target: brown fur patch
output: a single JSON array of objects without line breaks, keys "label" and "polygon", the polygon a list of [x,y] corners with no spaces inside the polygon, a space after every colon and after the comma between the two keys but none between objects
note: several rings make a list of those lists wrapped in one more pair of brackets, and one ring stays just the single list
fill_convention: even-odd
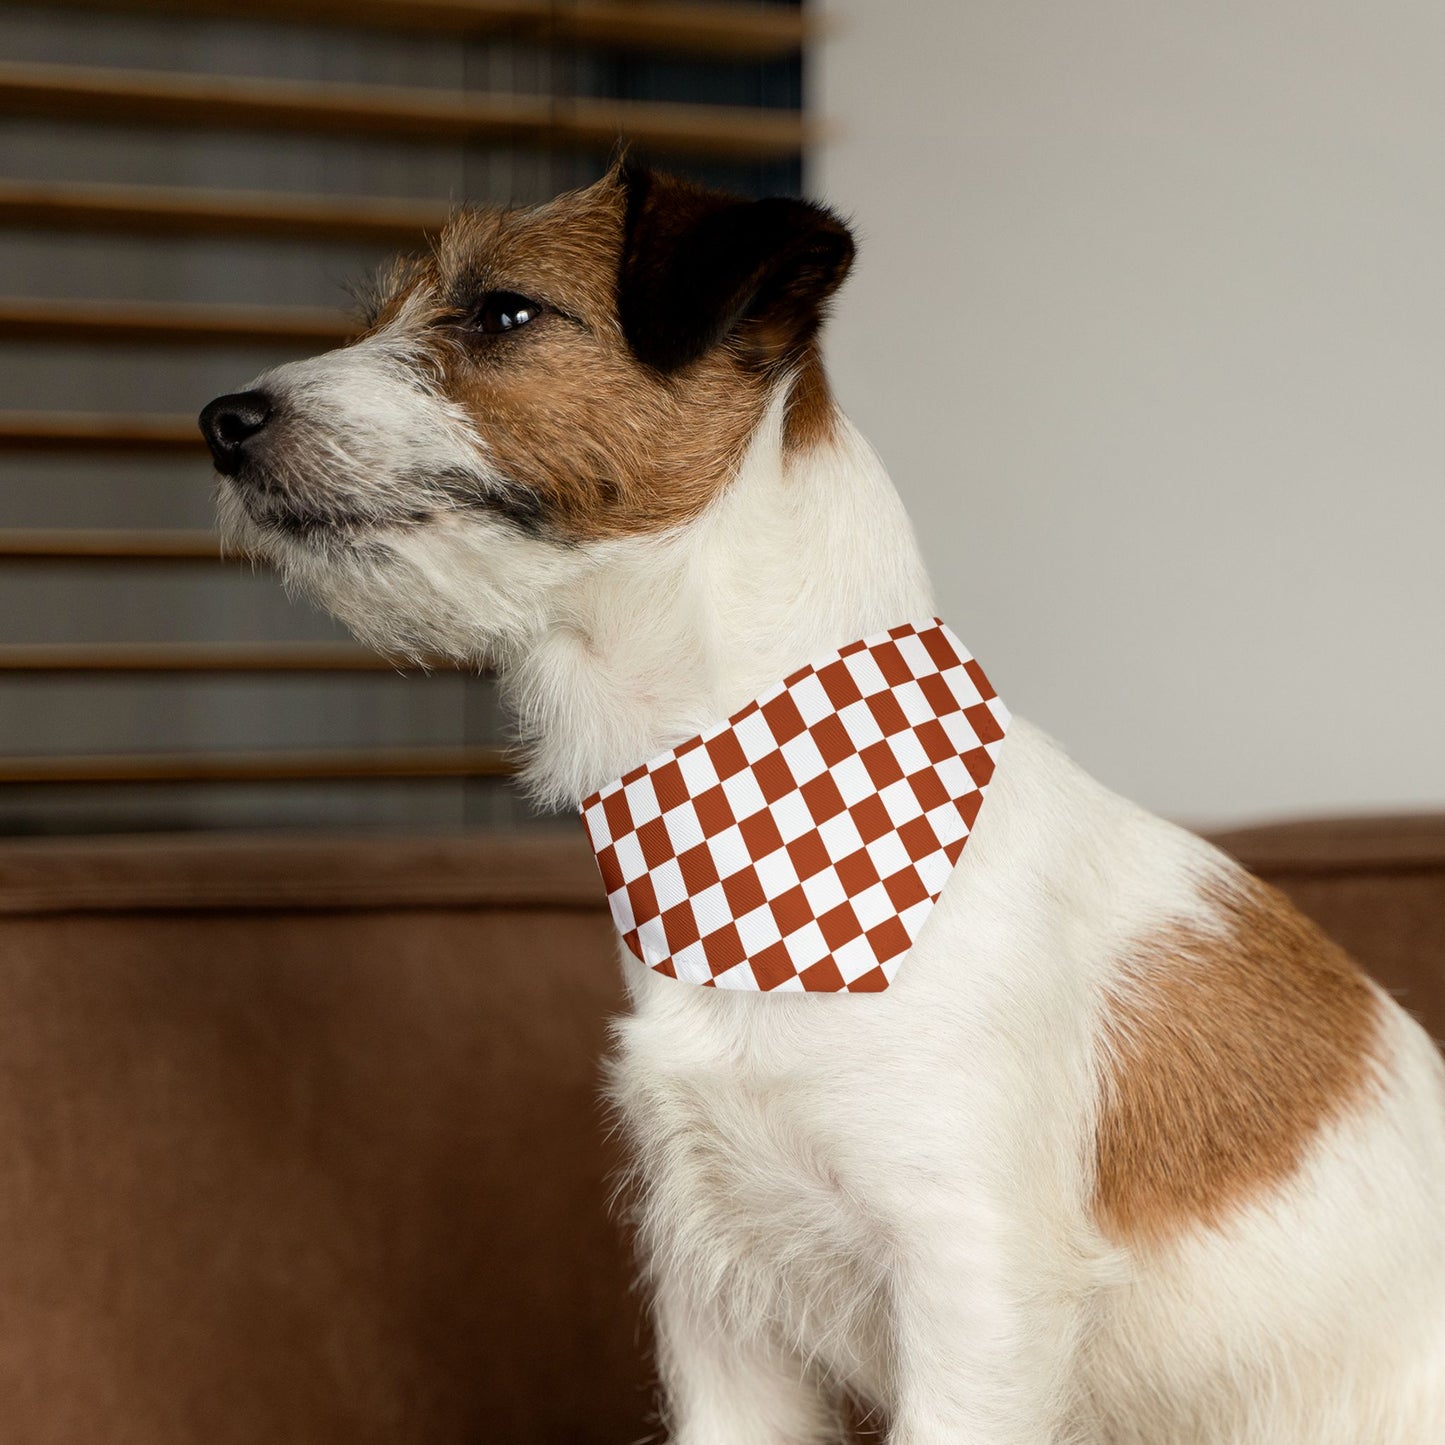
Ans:
[{"label": "brown fur patch", "polygon": [[1141,1242],[1161,1242],[1192,1224],[1221,1225],[1231,1210],[1259,1198],[1292,1177],[1321,1127],[1340,1117],[1367,1092],[1379,1025],[1379,1000],[1355,964],[1274,890],[1244,874],[1212,897],[1221,924],[1218,933],[1182,922],[1143,941],[1128,983],[1113,997],[1105,1027],[1108,1058],[1097,1138],[1096,1216],[1111,1236]]},{"label": "brown fur patch", "polygon": [[[387,301],[382,317],[422,340],[434,353],[443,389],[469,413],[496,470],[535,499],[539,516],[562,536],[583,540],[656,531],[693,519],[730,481],[767,404],[771,382],[732,341],[720,345],[677,375],[662,375],[633,356],[618,320],[617,287],[625,199],[614,177],[530,211],[463,211],[443,233],[432,261],[407,276],[403,293]],[[488,291],[513,291],[545,303],[547,311],[514,334],[476,339],[446,325]]]},{"label": "brown fur patch", "polygon": [[837,421],[836,405],[816,346],[811,346],[797,371],[786,409],[784,439],[785,452],[794,455],[808,451],[833,440]]}]

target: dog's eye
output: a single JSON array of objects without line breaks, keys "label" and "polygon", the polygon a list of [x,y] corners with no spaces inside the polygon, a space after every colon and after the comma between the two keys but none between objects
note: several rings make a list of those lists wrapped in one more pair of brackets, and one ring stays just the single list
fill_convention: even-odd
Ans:
[{"label": "dog's eye", "polygon": [[506,291],[495,291],[486,294],[472,314],[471,320],[476,329],[487,335],[499,334],[514,330],[537,318],[544,308],[541,304],[518,293]]}]

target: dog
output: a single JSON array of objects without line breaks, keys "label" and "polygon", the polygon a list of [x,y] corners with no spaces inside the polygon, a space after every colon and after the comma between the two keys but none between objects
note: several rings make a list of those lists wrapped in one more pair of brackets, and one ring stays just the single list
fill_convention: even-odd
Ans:
[{"label": "dog", "polygon": [[[674,1445],[813,1445],[839,1439],[845,1400],[863,1402],[895,1445],[1413,1445],[1445,1440],[1445,1072],[1424,1031],[1285,901],[1204,842],[1108,793],[1032,726],[1014,719],[972,834],[890,988],[866,997],[763,996],[667,979],[623,949],[632,1013],[618,1023],[610,1087],[637,1162],[641,1250],[655,1318],[666,1423]],[[622,160],[598,183],[533,209],[459,211],[430,253],[389,273],[360,340],[317,358],[279,367],[201,414],[218,472],[222,530],[386,653],[493,666],[517,721],[529,786],[545,803],[575,807],[631,768],[715,726],[810,660],[934,610],[910,523],[878,458],[833,403],[819,354],[819,327],[855,253],[844,221],[803,200],[738,200]]]}]

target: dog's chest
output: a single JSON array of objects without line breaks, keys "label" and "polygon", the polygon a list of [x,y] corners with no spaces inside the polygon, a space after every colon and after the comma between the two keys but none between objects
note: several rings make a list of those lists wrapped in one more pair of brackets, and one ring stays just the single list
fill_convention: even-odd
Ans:
[{"label": "dog's chest", "polygon": [[777,1049],[758,1048],[757,1024],[765,1031],[779,1021],[758,1013],[746,1049],[729,1048],[729,1025],[707,1019],[705,1010],[687,1010],[701,1026],[690,1039],[679,1036],[678,1015],[640,1013],[624,1023],[614,1073],[614,1095],[625,1117],[637,1164],[648,1253],[694,1280],[706,1281],[727,1309],[792,1340],[801,1351],[853,1380],[877,1374],[886,1308],[881,1238],[857,1166],[859,1142],[849,1109],[847,1076],[817,1068],[779,1043]]}]

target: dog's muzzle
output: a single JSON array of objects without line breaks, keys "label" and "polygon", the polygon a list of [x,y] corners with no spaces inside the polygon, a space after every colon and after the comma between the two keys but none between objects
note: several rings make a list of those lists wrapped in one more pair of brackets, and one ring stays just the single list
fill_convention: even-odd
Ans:
[{"label": "dog's muzzle", "polygon": [[224,476],[235,477],[247,461],[247,448],[266,427],[274,412],[274,400],[266,393],[258,390],[220,396],[211,402],[200,412],[199,425],[213,458],[216,470]]}]

